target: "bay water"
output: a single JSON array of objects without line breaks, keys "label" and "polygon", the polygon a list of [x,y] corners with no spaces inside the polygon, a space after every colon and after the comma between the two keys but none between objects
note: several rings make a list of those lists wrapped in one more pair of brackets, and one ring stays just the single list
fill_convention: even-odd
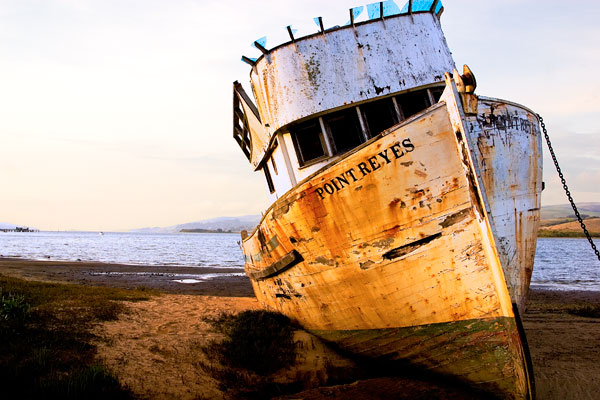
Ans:
[{"label": "bay water", "polygon": [[[243,256],[239,243],[241,235],[229,233],[174,233],[170,234],[138,233],[59,232],[7,233],[0,232],[0,256],[39,260],[90,261],[148,266],[152,270],[159,272],[161,266],[177,266],[196,267],[201,275],[203,268],[218,268],[227,269],[235,275],[243,274]],[[570,238],[538,238],[532,283],[532,287],[561,290],[589,290],[600,291],[600,265],[586,239]]]}]

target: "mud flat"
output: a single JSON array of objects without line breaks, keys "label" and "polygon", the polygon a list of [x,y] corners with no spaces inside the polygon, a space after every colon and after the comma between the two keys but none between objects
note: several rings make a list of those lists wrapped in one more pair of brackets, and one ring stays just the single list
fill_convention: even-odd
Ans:
[{"label": "mud flat", "polygon": [[[250,281],[244,276],[227,276],[227,274],[238,273],[243,271],[229,268],[220,268],[128,265],[95,262],[43,261],[14,258],[0,258],[0,274],[18,278],[41,281],[74,283],[86,285],[114,287],[128,289],[143,287],[159,290],[166,293],[209,295],[237,297],[254,297]],[[195,283],[180,283],[176,281],[195,277],[202,282]],[[223,276],[210,278],[214,274]],[[201,274],[205,278],[197,278]]]},{"label": "mud flat", "polygon": [[[173,274],[185,274],[189,268],[151,267],[162,272],[156,275],[134,274],[148,271],[150,267],[128,266],[81,262],[73,263],[0,259],[0,274],[32,280],[77,283],[86,285],[131,288],[143,286],[159,290],[164,293],[147,301],[126,303],[128,310],[115,321],[106,322],[95,327],[99,358],[139,397],[164,399],[229,398],[216,380],[198,366],[209,361],[198,351],[201,346],[217,336],[206,319],[224,312],[232,313],[259,308],[246,277],[226,277],[193,284],[175,283]],[[538,399],[596,399],[600,390],[600,292],[584,291],[550,291],[533,288],[530,293],[527,309],[523,319],[535,372]],[[307,390],[289,398],[319,399],[366,398],[431,398],[464,399],[477,397],[439,384],[413,379],[382,377],[357,380],[351,383],[327,387],[313,387],[328,381],[328,365],[346,366],[356,373],[352,362],[337,355],[314,339],[305,337],[296,369],[285,372],[287,380],[302,376]],[[132,274],[110,274],[106,272],[127,272]]]},{"label": "mud flat", "polygon": [[[592,291],[552,291],[531,289],[526,312],[523,319],[534,367],[538,399],[597,399],[600,393],[600,331],[600,292]],[[572,314],[582,309],[595,310],[596,317],[586,317]]]}]

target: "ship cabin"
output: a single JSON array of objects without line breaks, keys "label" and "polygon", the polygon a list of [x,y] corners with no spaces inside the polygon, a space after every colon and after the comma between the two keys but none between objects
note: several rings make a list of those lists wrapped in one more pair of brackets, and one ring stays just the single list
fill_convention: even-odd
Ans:
[{"label": "ship cabin", "polygon": [[354,21],[364,7],[350,8],[350,19],[346,25],[325,29],[321,18],[315,19],[320,28],[317,33],[299,38],[294,37],[293,30],[288,26],[290,41],[269,50],[258,42],[253,43],[263,54],[257,58],[241,57],[251,66],[250,85],[255,102],[251,100],[240,83],[234,81],[234,123],[233,136],[256,171],[262,171],[271,203],[316,172],[395,125],[436,103],[444,90],[444,73],[454,69],[454,63],[440,25],[440,18],[443,8],[438,0],[410,1],[401,9],[392,0],[367,5],[368,19],[360,22]]}]

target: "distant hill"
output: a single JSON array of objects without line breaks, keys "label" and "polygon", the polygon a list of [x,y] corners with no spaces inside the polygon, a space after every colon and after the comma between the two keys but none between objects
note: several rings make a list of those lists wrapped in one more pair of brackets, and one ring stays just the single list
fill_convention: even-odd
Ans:
[{"label": "distant hill", "polygon": [[131,232],[160,233],[172,233],[179,232],[183,230],[189,231],[210,232],[222,231],[227,232],[239,232],[243,230],[253,230],[260,220],[261,216],[259,215],[244,215],[246,216],[232,217],[221,217],[199,221],[164,227],[158,227],[144,228],[131,230]]},{"label": "distant hill", "polygon": [[[573,221],[571,222],[562,223],[549,226],[541,227],[538,233],[538,237],[586,237],[578,221]],[[585,219],[584,222],[589,233],[594,237],[600,237],[600,217],[595,217],[593,218]]]},{"label": "distant hill", "polygon": [[[542,206],[541,211],[541,219],[544,220],[556,219],[575,218],[573,210],[570,204],[564,204],[560,205],[556,205]],[[600,203],[596,202],[589,202],[585,203],[577,203],[577,208],[582,216],[589,217],[600,217]]]}]

